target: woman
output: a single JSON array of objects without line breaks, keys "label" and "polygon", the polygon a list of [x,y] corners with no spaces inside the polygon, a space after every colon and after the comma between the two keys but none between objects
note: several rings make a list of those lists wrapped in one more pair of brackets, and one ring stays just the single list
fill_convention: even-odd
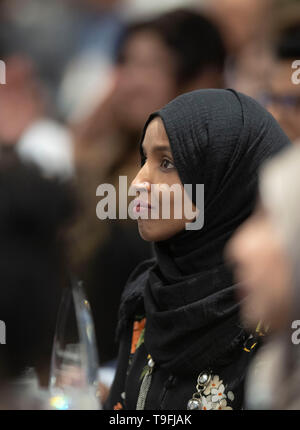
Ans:
[{"label": "woman", "polygon": [[[139,145],[140,132],[149,114],[167,103],[181,93],[198,88],[223,87],[223,71],[226,54],[219,32],[211,22],[196,12],[185,10],[176,10],[147,21],[130,25],[120,43],[113,89],[88,118],[78,126],[75,138],[75,158],[78,177],[78,188],[82,202],[81,216],[74,230],[74,269],[85,283],[89,300],[93,311],[101,363],[106,365],[116,358],[118,350],[114,340],[121,295],[125,284],[132,270],[142,261],[152,256],[150,246],[139,237],[135,224],[131,219],[99,222],[95,215],[95,207],[97,203],[96,190],[100,183],[111,183],[117,187],[120,175],[128,176],[128,185],[134,179],[139,161]],[[115,244],[117,240],[119,245],[116,250]]]},{"label": "woman", "polygon": [[239,306],[235,298],[235,287],[230,270],[224,265],[223,254],[224,246],[235,230],[252,211],[257,191],[257,169],[264,160],[289,144],[288,139],[271,115],[253,100],[232,90],[199,90],[178,97],[159,111],[151,115],[146,124],[141,143],[142,166],[133,184],[140,193],[140,202],[136,207],[137,214],[141,209],[146,197],[150,198],[149,185],[193,184],[191,196],[195,208],[196,184],[204,184],[205,190],[204,208],[205,218],[203,229],[186,230],[186,219],[176,219],[171,212],[171,219],[138,219],[139,233],[146,240],[154,241],[155,259],[142,263],[132,274],[125,289],[120,309],[118,331],[120,342],[118,367],[110,395],[104,407],[118,409],[237,409],[243,406],[243,383],[246,370],[254,348],[249,353],[244,350],[244,343],[249,337],[239,320]]},{"label": "woman", "polygon": [[254,214],[239,230],[230,242],[227,249],[228,257],[235,263],[237,279],[241,282],[240,293],[246,297],[241,308],[241,313],[244,323],[253,328],[258,319],[263,320],[269,327],[266,345],[258,353],[250,368],[247,387],[247,406],[251,409],[300,409],[299,374],[299,328],[300,324],[299,297],[300,228],[299,209],[300,188],[299,183],[300,147],[293,147],[270,162],[262,171],[260,177],[260,202]]}]

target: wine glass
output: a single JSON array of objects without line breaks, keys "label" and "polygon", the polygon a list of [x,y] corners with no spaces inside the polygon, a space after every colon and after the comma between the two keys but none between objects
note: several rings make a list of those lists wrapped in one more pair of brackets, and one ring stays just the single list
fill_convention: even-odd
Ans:
[{"label": "wine glass", "polygon": [[102,409],[98,388],[99,384],[99,373],[98,356],[95,337],[94,325],[89,303],[85,296],[81,282],[72,277],[70,280],[70,284],[65,290],[62,299],[59,311],[53,347],[50,374],[49,388],[50,394],[50,407],[54,409]]}]

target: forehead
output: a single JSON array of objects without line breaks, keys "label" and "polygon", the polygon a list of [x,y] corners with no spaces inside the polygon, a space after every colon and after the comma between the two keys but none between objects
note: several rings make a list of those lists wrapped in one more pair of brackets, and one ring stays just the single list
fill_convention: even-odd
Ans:
[{"label": "forehead", "polygon": [[144,139],[142,144],[143,148],[149,148],[160,146],[166,146],[170,147],[169,141],[162,119],[159,117],[155,117],[149,124],[146,131]]}]

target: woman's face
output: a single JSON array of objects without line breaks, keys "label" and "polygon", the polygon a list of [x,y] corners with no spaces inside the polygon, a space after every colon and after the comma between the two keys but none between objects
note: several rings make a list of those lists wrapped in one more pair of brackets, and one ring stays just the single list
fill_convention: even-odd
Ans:
[{"label": "woman's face", "polygon": [[[162,120],[158,117],[151,121],[147,128],[143,143],[143,151],[146,158],[145,162],[132,183],[133,190],[138,191],[138,196],[134,201],[134,213],[138,223],[139,233],[144,240],[151,241],[160,241],[168,239],[185,228],[185,224],[193,220],[195,216],[186,216],[184,208],[189,208],[196,213],[196,208],[192,203],[185,191],[174,164],[169,141]],[[176,191],[176,198],[174,192],[168,192],[171,185]],[[164,209],[167,209],[166,216],[165,220]],[[154,190],[160,190],[159,194]],[[155,215],[158,219],[153,219]],[[179,213],[180,218],[177,219]]]},{"label": "woman's face", "polygon": [[281,329],[287,324],[291,301],[291,269],[281,241],[280,236],[267,212],[263,207],[259,206],[253,216],[248,219],[240,228],[229,243],[227,247],[226,254],[229,260],[233,263],[236,280],[240,282],[239,295],[242,300],[241,305],[241,312],[244,322],[251,328],[255,328],[260,320],[271,326],[270,331],[276,331]]}]

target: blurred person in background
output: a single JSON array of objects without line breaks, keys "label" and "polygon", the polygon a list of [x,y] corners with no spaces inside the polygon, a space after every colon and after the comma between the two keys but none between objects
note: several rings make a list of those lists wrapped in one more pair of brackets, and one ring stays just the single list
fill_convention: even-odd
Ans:
[{"label": "blurred person in background", "polygon": [[208,0],[203,2],[204,11],[215,21],[223,35],[226,46],[229,52],[229,57],[226,66],[226,86],[230,87],[256,98],[260,96],[261,92],[265,89],[265,85],[268,80],[270,69],[272,65],[272,55],[269,37],[271,20],[271,15],[273,0]]},{"label": "blurred person in background", "polygon": [[199,6],[204,0],[165,0],[162,2],[159,0],[153,0],[150,2],[146,2],[143,0],[123,0],[124,9],[124,13],[128,16],[135,18],[143,18],[151,16],[151,17],[168,12],[175,9],[192,7],[195,8],[199,8]]},{"label": "blurred person in background", "polygon": [[[76,17],[76,5],[75,1],[63,0],[54,0],[50,2],[45,2],[41,0],[2,0],[0,5],[1,11],[1,34],[5,44],[11,51],[17,51],[25,56],[29,57],[36,67],[39,75],[41,76],[49,97],[54,104],[55,99],[55,93],[63,70],[69,59],[76,51],[77,38],[76,25],[78,25],[78,20]],[[71,7],[73,3],[73,10]]]},{"label": "blurred person in background", "polygon": [[[36,66],[46,88],[52,104],[57,107],[60,115],[66,116],[82,95],[80,88],[84,82],[78,83],[80,73],[83,80],[88,67],[92,69],[86,78],[95,80],[95,73],[99,73],[107,64],[111,63],[115,54],[116,44],[124,25],[120,8],[121,0],[108,1],[104,0],[54,0],[47,2],[40,0],[1,0],[1,32],[4,36],[7,45],[12,49],[17,50],[30,57]],[[66,74],[70,80],[60,99],[61,81],[65,81]],[[69,94],[69,88],[73,82],[77,88],[77,99]]]},{"label": "blurred person in background", "polygon": [[[0,409],[36,409],[45,408],[44,399],[39,387],[48,387],[49,379],[50,361],[57,315],[63,289],[67,282],[69,264],[65,231],[75,214],[75,201],[73,192],[68,183],[63,183],[59,180],[46,178],[41,170],[32,164],[24,163],[17,157],[13,148],[8,148],[1,152],[0,161],[0,320],[6,324],[6,343],[1,345],[0,352]],[[34,368],[35,374],[27,373],[30,368]]]},{"label": "blurred person in background", "polygon": [[42,78],[38,73],[36,66],[32,58],[19,50],[8,47],[5,41],[5,37],[0,33],[0,58],[5,66],[2,70],[5,76],[5,83],[0,84],[0,146],[13,146],[22,158],[34,160],[46,170],[50,176],[56,173],[69,178],[74,174],[73,153],[71,134],[65,126],[56,121],[52,106],[47,96],[47,92]]},{"label": "blurred person in background", "polygon": [[248,377],[247,398],[248,407],[252,409],[300,409],[299,377],[300,379],[299,356],[300,295],[299,290],[300,233],[299,202],[300,193],[299,178],[300,152],[299,146],[295,146],[273,160],[264,167],[260,175],[260,199],[255,213],[238,231],[228,246],[227,255],[234,266],[236,278],[240,283],[240,297],[244,299],[241,308],[242,320],[253,329],[259,320],[269,327],[266,345],[258,353],[251,366]]},{"label": "blurred person in background", "polygon": [[119,175],[127,175],[128,187],[137,172],[139,160],[139,149],[138,144],[141,128],[150,112],[157,109],[182,92],[196,88],[223,87],[223,69],[226,53],[220,34],[213,24],[205,18],[192,11],[185,10],[171,12],[149,21],[137,23],[130,26],[120,44],[118,59],[115,70],[115,81],[111,92],[90,117],[82,123],[77,124],[75,130],[75,158],[83,204],[81,222],[73,232],[78,245],[75,251],[77,260],[76,264],[81,277],[85,280],[94,316],[101,363],[109,362],[117,356],[117,346],[115,342],[115,333],[120,297],[129,274],[137,264],[151,256],[150,245],[140,239],[135,224],[131,219],[118,221],[100,221],[96,218],[95,209],[97,204],[96,187],[102,183],[113,183],[118,190]]},{"label": "blurred person in background", "polygon": [[[299,3],[294,5],[285,5],[285,7],[277,9],[277,20],[274,32],[275,44],[274,48],[275,52],[275,61],[270,73],[270,77],[266,86],[262,100],[266,107],[279,122],[292,141],[300,139],[300,60],[300,8]],[[299,61],[299,63],[292,67],[295,61]]]},{"label": "blurred person in background", "polygon": [[58,89],[56,102],[59,114],[68,122],[75,122],[81,120],[91,113],[101,98],[105,96],[110,83],[111,76],[120,38],[126,27],[126,19],[123,12],[123,0],[75,0],[64,0],[69,9],[69,13],[74,19],[72,33],[76,43],[71,55],[67,52],[68,60],[65,64]]}]

